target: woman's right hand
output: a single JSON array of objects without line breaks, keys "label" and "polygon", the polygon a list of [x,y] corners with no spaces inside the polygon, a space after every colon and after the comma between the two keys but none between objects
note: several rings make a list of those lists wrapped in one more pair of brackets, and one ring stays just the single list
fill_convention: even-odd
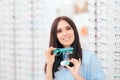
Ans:
[{"label": "woman's right hand", "polygon": [[45,54],[47,65],[51,65],[52,66],[55,60],[55,54],[51,54],[54,49],[55,51],[55,48],[51,47],[49,48],[46,50],[45,49]]}]

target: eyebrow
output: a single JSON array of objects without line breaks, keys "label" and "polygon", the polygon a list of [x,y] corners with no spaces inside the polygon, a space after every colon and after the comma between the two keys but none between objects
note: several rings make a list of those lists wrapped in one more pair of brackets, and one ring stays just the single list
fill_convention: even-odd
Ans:
[{"label": "eyebrow", "polygon": [[[68,27],[70,27],[70,25],[66,25],[68,26],[65,26],[65,28]],[[57,28],[57,30],[58,30],[62,28]]]}]

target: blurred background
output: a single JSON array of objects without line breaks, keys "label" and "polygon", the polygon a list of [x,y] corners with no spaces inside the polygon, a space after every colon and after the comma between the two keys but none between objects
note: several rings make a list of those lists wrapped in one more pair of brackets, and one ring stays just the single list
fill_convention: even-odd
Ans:
[{"label": "blurred background", "polygon": [[106,76],[107,80],[120,80],[120,0],[50,0],[0,0],[0,80],[43,80],[43,71],[45,60],[44,53],[44,49],[48,48],[49,38],[51,25],[53,20],[58,16],[69,16],[75,23],[78,29],[78,30],[80,37],[80,41],[83,49],[92,52],[97,55],[98,58],[100,62]]}]

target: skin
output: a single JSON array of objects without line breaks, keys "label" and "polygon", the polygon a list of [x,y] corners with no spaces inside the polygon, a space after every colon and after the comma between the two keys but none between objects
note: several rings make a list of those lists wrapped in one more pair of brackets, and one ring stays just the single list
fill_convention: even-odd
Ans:
[{"label": "skin", "polygon": [[[74,34],[74,32],[72,28],[66,21],[62,20],[58,23],[57,30],[57,38],[60,43],[66,48],[66,47],[70,47],[72,43],[73,43],[75,39]],[[51,55],[51,51],[55,49],[56,48],[51,47],[46,50],[45,51],[45,55],[47,63],[46,79],[47,80],[53,80],[52,75],[52,70],[53,64],[55,60],[55,55],[53,55],[55,54]],[[79,71],[81,66],[81,60],[79,60],[81,59],[77,60],[73,58],[70,60],[68,60],[74,64],[74,66],[72,67],[66,66],[71,72],[75,79],[76,80],[85,80],[79,75]]]},{"label": "skin", "polygon": [[75,38],[74,37],[74,32],[72,28],[66,21],[62,20],[58,23],[57,32],[57,37],[59,42],[65,47],[70,47],[73,42]]}]

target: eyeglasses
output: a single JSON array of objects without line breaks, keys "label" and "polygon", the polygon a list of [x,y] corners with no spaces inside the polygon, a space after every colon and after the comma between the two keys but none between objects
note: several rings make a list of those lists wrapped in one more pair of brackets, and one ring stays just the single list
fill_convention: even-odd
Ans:
[{"label": "eyeglasses", "polygon": [[115,33],[116,32],[120,32],[120,26],[114,26]]},{"label": "eyeglasses", "polygon": [[98,41],[97,46],[99,46],[103,48],[107,48],[108,47],[108,43],[106,42],[99,42]]},{"label": "eyeglasses", "polygon": [[120,42],[115,42],[115,46],[116,48],[120,48]]},{"label": "eyeglasses", "polygon": [[120,60],[118,59],[114,59],[114,61],[116,65],[120,65]]},{"label": "eyeglasses", "polygon": [[73,48],[71,47],[69,48],[58,48],[54,50],[53,49],[53,53],[57,56],[58,56],[64,52],[68,54],[69,55],[73,53],[72,50],[73,52]]},{"label": "eyeglasses", "polygon": [[118,0],[114,0],[116,1],[113,3],[115,3],[115,7],[120,7],[120,2]]},{"label": "eyeglasses", "polygon": [[120,80],[120,76],[114,76],[114,80]]},{"label": "eyeglasses", "polygon": [[115,51],[114,53],[115,57],[120,57],[120,51]]},{"label": "eyeglasses", "polygon": [[119,15],[120,14],[120,10],[116,9],[118,10],[114,10],[115,15]]},{"label": "eyeglasses", "polygon": [[114,68],[114,70],[116,74],[120,74],[120,68]]},{"label": "eyeglasses", "polygon": [[97,6],[102,7],[108,9],[109,9],[109,7],[107,3],[107,0],[105,1],[106,0],[102,1],[99,1],[97,2]]},{"label": "eyeglasses", "polygon": [[116,24],[120,24],[120,17],[116,18],[115,16],[114,21]]},{"label": "eyeglasses", "polygon": [[100,57],[104,57],[104,58],[109,56],[109,52],[107,51],[101,51],[101,49],[99,50],[100,49],[96,49],[99,51],[95,52],[98,54],[96,55]]},{"label": "eyeglasses", "polygon": [[104,14],[108,14],[107,9],[108,11],[109,7],[108,4],[102,1],[98,2],[97,3],[97,14],[99,15]]},{"label": "eyeglasses", "polygon": [[109,68],[107,67],[103,67],[102,65],[102,68],[105,74],[108,72]]},{"label": "eyeglasses", "polygon": [[109,68],[107,67],[103,67],[102,65],[102,68],[104,72],[106,79],[106,80],[110,80],[110,76],[108,74]]},{"label": "eyeglasses", "polygon": [[98,18],[98,22],[100,22],[98,24],[104,25],[102,24],[107,25],[108,21],[107,19],[103,18]]},{"label": "eyeglasses", "polygon": [[115,34],[115,38],[117,39],[120,39],[120,34]]},{"label": "eyeglasses", "polygon": [[97,41],[102,41],[107,42],[108,40],[108,36],[103,34],[100,34],[99,36],[98,34]]},{"label": "eyeglasses", "polygon": [[99,59],[101,64],[104,66],[107,64],[108,64],[108,59],[105,59],[100,57]]}]

